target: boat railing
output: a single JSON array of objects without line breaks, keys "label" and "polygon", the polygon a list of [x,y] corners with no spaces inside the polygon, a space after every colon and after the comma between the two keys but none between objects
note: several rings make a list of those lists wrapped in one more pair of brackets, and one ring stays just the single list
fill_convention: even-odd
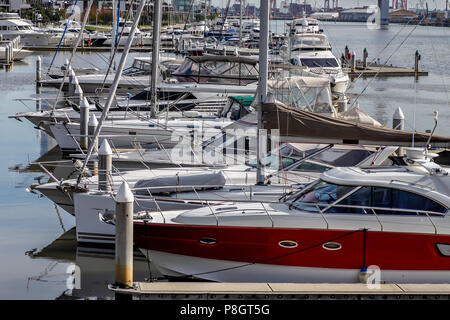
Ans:
[{"label": "boat railing", "polygon": [[268,217],[271,222],[271,226],[273,229],[274,225],[274,222],[268,211],[264,205],[263,202],[260,202],[261,205],[266,213]]},{"label": "boat railing", "polygon": [[390,183],[394,183],[406,185],[417,187],[422,189],[431,190],[429,191],[434,191],[435,189],[430,186],[416,183],[414,182],[410,182],[396,179],[392,179],[390,182]]},{"label": "boat railing", "polygon": [[[434,230],[435,234],[437,234],[437,228],[431,217],[431,216],[440,217],[445,217],[446,213],[432,211],[426,210],[412,209],[400,208],[378,207],[368,206],[354,205],[334,204],[325,204],[306,202],[297,202],[293,203],[295,208],[295,205],[309,206],[314,208],[314,210],[321,214],[327,225],[327,229],[329,228],[329,224],[325,217],[326,215],[337,214],[362,214],[355,212],[328,212],[331,208],[354,209],[361,210],[365,214],[373,214],[376,219],[380,225],[381,231],[384,231],[383,223],[380,218],[380,215],[383,215],[382,211],[394,212],[392,213],[385,213],[384,215],[388,214],[392,216],[395,213],[421,216],[421,215],[426,216],[428,220],[432,226]],[[326,207],[322,209],[321,207]],[[298,210],[303,210],[299,208]]]}]

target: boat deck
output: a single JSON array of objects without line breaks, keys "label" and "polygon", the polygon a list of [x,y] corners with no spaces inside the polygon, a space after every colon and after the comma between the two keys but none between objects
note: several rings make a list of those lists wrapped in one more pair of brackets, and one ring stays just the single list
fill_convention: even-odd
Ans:
[{"label": "boat deck", "polygon": [[354,300],[384,300],[388,299],[403,300],[422,300],[426,299],[439,300],[450,300],[450,284],[380,284],[378,289],[370,288],[364,283],[341,283],[337,284],[321,283],[227,283],[205,282],[136,282],[133,289],[122,289],[111,286],[109,288],[117,293],[130,294],[139,299],[159,300],[179,300],[183,299],[202,300],[280,300],[288,299],[299,300],[333,300],[337,299]]}]

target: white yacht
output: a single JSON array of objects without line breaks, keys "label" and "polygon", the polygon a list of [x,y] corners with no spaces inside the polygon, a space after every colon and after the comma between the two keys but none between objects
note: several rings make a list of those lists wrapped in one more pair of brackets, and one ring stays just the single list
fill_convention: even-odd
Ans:
[{"label": "white yacht", "polygon": [[[117,44],[120,48],[126,45],[132,26],[133,22],[119,22],[119,25],[117,37]],[[132,46],[143,45],[150,45],[152,36],[148,33],[143,32],[137,28],[132,42]],[[112,38],[110,34],[102,44],[106,46],[111,46],[112,42]]]},{"label": "white yacht", "polygon": [[319,27],[319,22],[317,19],[309,18],[300,18],[298,19],[294,19],[292,23],[287,23],[287,24],[295,34],[311,33],[315,34],[316,33],[320,33],[321,31]]},{"label": "white yacht", "polygon": [[291,42],[290,63],[294,65],[304,67],[299,69],[295,68],[294,73],[298,72],[303,75],[326,77],[330,79],[333,93],[340,94],[345,93],[348,85],[349,79],[348,75],[343,71],[340,62],[334,55],[331,50],[331,46],[328,41],[326,36],[322,34],[306,33],[301,34],[294,34]]},{"label": "white yacht", "polygon": [[26,20],[21,18],[17,13],[8,13],[2,12],[0,15],[0,35],[2,35],[4,40],[12,40],[19,36],[21,40],[20,43],[25,46],[47,46],[52,45],[55,40],[55,36],[42,30],[36,29],[31,23]]},{"label": "white yacht", "polygon": [[[149,86],[151,74],[151,57],[136,57],[130,67],[124,70],[117,89],[117,93],[122,94],[135,94],[139,93]],[[81,75],[77,76],[78,82],[84,93],[97,93],[102,91],[107,92],[109,89],[116,75],[112,72],[107,75],[103,73]],[[59,88],[61,84],[61,76],[59,75],[42,80],[41,85]],[[167,69],[166,65],[170,65],[176,59],[172,58],[160,58],[160,69],[163,73],[165,69]],[[67,76],[63,89],[68,91],[69,80]]]}]

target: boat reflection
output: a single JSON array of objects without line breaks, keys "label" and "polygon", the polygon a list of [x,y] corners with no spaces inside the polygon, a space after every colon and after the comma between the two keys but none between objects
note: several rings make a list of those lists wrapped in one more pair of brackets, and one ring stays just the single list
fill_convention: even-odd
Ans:
[{"label": "boat reflection", "polygon": [[[58,284],[66,287],[56,299],[64,299],[68,300],[77,299],[114,299],[114,293],[108,289],[108,284],[114,283],[115,263],[115,248],[110,246],[100,247],[93,247],[77,246],[75,227],[62,234],[59,238],[58,238],[38,252],[30,252],[29,254],[32,259],[47,259],[51,261],[48,267],[40,272],[41,277],[39,275],[30,280],[46,281],[52,286],[58,278]],[[162,279],[163,277],[145,257],[136,249],[134,253],[134,281],[144,281]],[[43,279],[54,279],[52,283]]]}]

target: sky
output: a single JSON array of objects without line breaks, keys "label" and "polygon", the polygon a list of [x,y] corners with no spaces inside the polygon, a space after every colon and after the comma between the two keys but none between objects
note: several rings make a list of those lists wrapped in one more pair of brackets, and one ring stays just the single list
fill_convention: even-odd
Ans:
[{"label": "sky", "polygon": [[[377,4],[377,0],[339,0],[339,6],[346,8],[352,8],[352,7]],[[428,3],[429,10],[433,10],[436,8],[441,10],[445,9],[445,0],[433,0],[429,1],[423,1],[425,7],[425,3]],[[323,0],[306,0],[306,4],[312,4],[313,7],[323,7]],[[211,4],[215,6],[224,7],[226,6],[227,0],[211,0]],[[415,8],[416,4],[420,2],[420,0],[408,0],[408,8]],[[250,4],[254,4],[258,7],[260,1],[256,0],[246,0]],[[231,4],[238,2],[240,0],[231,0]],[[303,0],[291,0],[294,2],[303,2]],[[282,0],[277,0],[277,7],[281,1]],[[393,0],[389,0],[390,4]],[[330,5],[332,2],[330,0]]]}]

